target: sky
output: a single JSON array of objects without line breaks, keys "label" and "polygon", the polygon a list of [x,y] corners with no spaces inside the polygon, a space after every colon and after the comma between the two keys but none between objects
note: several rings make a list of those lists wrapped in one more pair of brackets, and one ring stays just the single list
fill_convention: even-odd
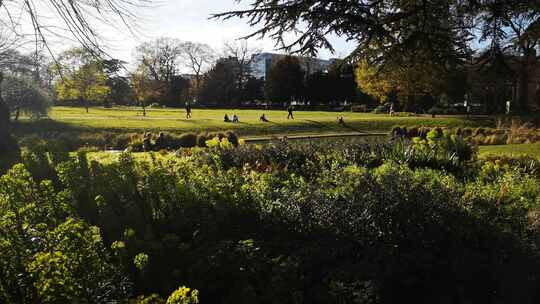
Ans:
[{"label": "sky", "polygon": [[[140,34],[133,36],[127,29],[120,27],[116,29],[109,27],[103,27],[100,31],[104,39],[105,44],[109,46],[109,51],[112,56],[128,61],[133,60],[133,49],[142,42],[161,37],[177,38],[181,40],[205,43],[219,51],[225,42],[234,40],[251,33],[254,29],[249,27],[245,20],[236,19],[225,21],[209,19],[212,14],[249,7],[249,1],[243,1],[239,3],[233,0],[163,0],[149,8],[142,8],[137,11],[139,18],[138,27]],[[336,36],[330,37],[336,52],[333,54],[326,50],[320,50],[319,58],[340,58],[349,54],[355,45]],[[271,52],[275,51],[275,43],[269,38],[261,40],[251,39],[247,42],[249,46],[261,50]]]}]

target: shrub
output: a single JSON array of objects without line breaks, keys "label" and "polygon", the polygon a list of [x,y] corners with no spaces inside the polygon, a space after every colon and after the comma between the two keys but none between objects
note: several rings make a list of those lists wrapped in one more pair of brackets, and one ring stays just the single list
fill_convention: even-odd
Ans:
[{"label": "shrub", "polygon": [[368,108],[367,105],[363,104],[361,105],[352,105],[351,108],[351,112],[368,112]]},{"label": "shrub", "polygon": [[[454,129],[438,128],[462,137],[470,139],[473,142],[478,145],[498,145],[520,143],[534,143],[540,140],[540,132],[534,129],[525,129],[518,127],[512,130],[508,129],[478,128],[474,129],[468,128],[456,128]],[[434,128],[422,127],[409,127],[406,136],[410,139],[416,137],[426,138],[427,134]],[[396,133],[400,127],[394,127],[392,130],[392,134],[396,134]]]},{"label": "shrub", "polygon": [[411,127],[408,129],[407,136],[410,138],[419,137],[420,135],[419,128],[417,127]]},{"label": "shrub", "polygon": [[198,296],[198,290],[194,289],[193,290],[184,286],[181,286],[171,294],[167,300],[166,304],[195,304],[199,303]]},{"label": "shrub", "polygon": [[[32,296],[35,280],[46,283],[49,275],[59,280],[48,283],[67,282],[66,286],[84,287],[87,294],[104,296],[106,302],[121,302],[119,297],[132,287],[136,302],[151,303],[150,298],[136,297],[141,294],[158,294],[153,299],[159,304],[163,295],[171,295],[170,301],[198,301],[210,303],[272,303],[331,303],[372,301],[378,303],[415,302],[428,303],[451,302],[458,297],[460,302],[536,302],[540,256],[536,244],[540,183],[537,176],[538,160],[501,158],[476,160],[474,146],[447,130],[433,128],[427,138],[401,139],[392,143],[370,144],[361,141],[314,143],[279,142],[262,146],[240,144],[236,149],[222,148],[222,143],[232,142],[228,137],[215,134],[216,148],[182,150],[178,157],[164,158],[154,152],[142,161],[126,152],[111,162],[88,161],[83,153],[70,157],[53,166],[49,160],[50,177],[58,182],[36,181],[20,165],[0,179],[0,235],[0,264],[6,269],[5,286],[24,286]],[[30,268],[15,264],[20,256],[41,261]],[[194,296],[194,289],[178,288],[178,282],[185,282],[201,291]],[[47,250],[41,250],[39,239],[33,237],[53,236],[44,242]],[[88,273],[87,281],[72,281],[80,273]],[[79,261],[88,262],[91,271],[81,271]],[[16,218],[26,221],[19,233]],[[3,298],[3,288],[0,300],[7,303],[18,302]],[[86,302],[100,302],[100,298],[92,298]],[[63,225],[68,217],[73,219],[69,225]],[[6,208],[19,208],[15,211],[5,212]]]},{"label": "shrub", "polygon": [[372,113],[377,114],[388,114],[389,112],[390,104],[386,103],[381,105],[380,105],[375,108],[372,112]]},{"label": "shrub", "polygon": [[181,135],[175,140],[174,139],[174,144],[172,145],[173,149],[177,149],[181,147],[186,148],[194,147],[197,146],[197,134],[193,133],[185,133]]},{"label": "shrub", "polygon": [[200,147],[206,147],[206,141],[211,138],[209,138],[208,134],[198,134],[197,139],[197,146]]},{"label": "shrub", "polygon": [[225,135],[230,143],[234,145],[235,147],[239,145],[239,139],[237,135],[234,132],[228,131],[225,134]]}]

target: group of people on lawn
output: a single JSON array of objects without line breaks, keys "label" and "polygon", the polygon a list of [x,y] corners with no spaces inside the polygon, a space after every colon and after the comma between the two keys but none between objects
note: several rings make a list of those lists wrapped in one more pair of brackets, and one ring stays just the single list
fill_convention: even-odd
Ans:
[{"label": "group of people on lawn", "polygon": [[[235,114],[232,115],[232,120],[226,112],[223,119],[225,122],[240,123],[239,116]],[[191,119],[192,117],[192,109],[191,104],[187,103],[185,107],[186,113],[186,119]],[[291,104],[287,109],[288,113],[287,119],[294,119],[294,108]],[[264,122],[270,122],[264,113],[259,117],[259,121]]]},{"label": "group of people on lawn", "polygon": [[[226,122],[239,123],[240,121],[239,117],[237,114],[233,114],[231,118],[226,112],[222,121]],[[185,105],[186,115],[186,119],[191,119],[192,117],[192,108],[190,104],[189,103]],[[294,121],[294,108],[291,104],[287,109],[288,115],[287,114],[287,119],[293,119]],[[259,121],[264,122],[269,122],[268,118],[266,116],[264,112],[259,118]],[[338,123],[342,125],[344,125],[344,121],[342,116],[338,118]]]}]

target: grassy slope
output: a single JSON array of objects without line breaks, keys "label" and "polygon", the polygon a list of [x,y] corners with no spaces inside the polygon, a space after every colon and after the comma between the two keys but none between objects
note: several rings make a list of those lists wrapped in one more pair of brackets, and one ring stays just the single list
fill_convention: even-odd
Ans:
[{"label": "grassy slope", "polygon": [[480,146],[479,151],[481,155],[487,155],[491,154],[498,155],[519,155],[526,154],[534,156],[540,158],[540,143],[535,143],[533,144],[520,144],[502,145],[498,145]]},{"label": "grassy slope", "polygon": [[[143,117],[140,108],[121,108],[113,109],[91,108],[88,115],[83,108],[54,107],[50,113],[50,118],[36,121],[21,121],[14,132],[21,134],[55,131],[64,132],[82,132],[111,131],[118,132],[165,131],[179,133],[191,131],[204,131],[233,130],[242,136],[279,134],[336,133],[358,131],[362,132],[375,131],[389,131],[394,125],[454,126],[493,126],[493,119],[467,119],[463,117],[442,118],[420,117],[391,117],[384,115],[345,112],[341,113],[331,112],[295,112],[295,120],[286,120],[286,111],[194,109],[192,121],[184,119],[185,113],[183,109],[147,109],[147,116]],[[240,123],[236,124],[222,122],[224,113],[231,115],[235,113],[240,117]],[[268,123],[260,123],[257,118],[264,112],[271,121]],[[337,116],[343,116],[347,126],[337,125]]]}]

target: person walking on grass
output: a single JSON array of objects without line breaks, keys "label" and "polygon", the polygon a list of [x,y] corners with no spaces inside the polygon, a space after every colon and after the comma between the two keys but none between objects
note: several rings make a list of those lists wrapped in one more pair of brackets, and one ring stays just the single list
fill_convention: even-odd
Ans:
[{"label": "person walking on grass", "polygon": [[287,119],[291,119],[295,120],[294,119],[293,113],[294,109],[292,105],[293,104],[290,104],[287,110],[288,110],[288,114]]},{"label": "person walking on grass", "polygon": [[390,103],[389,114],[392,118],[393,117],[395,113],[394,107],[394,103],[392,102]]},{"label": "person walking on grass", "polygon": [[186,113],[186,119],[191,119],[192,117],[192,109],[190,103],[187,103],[185,107]]}]

